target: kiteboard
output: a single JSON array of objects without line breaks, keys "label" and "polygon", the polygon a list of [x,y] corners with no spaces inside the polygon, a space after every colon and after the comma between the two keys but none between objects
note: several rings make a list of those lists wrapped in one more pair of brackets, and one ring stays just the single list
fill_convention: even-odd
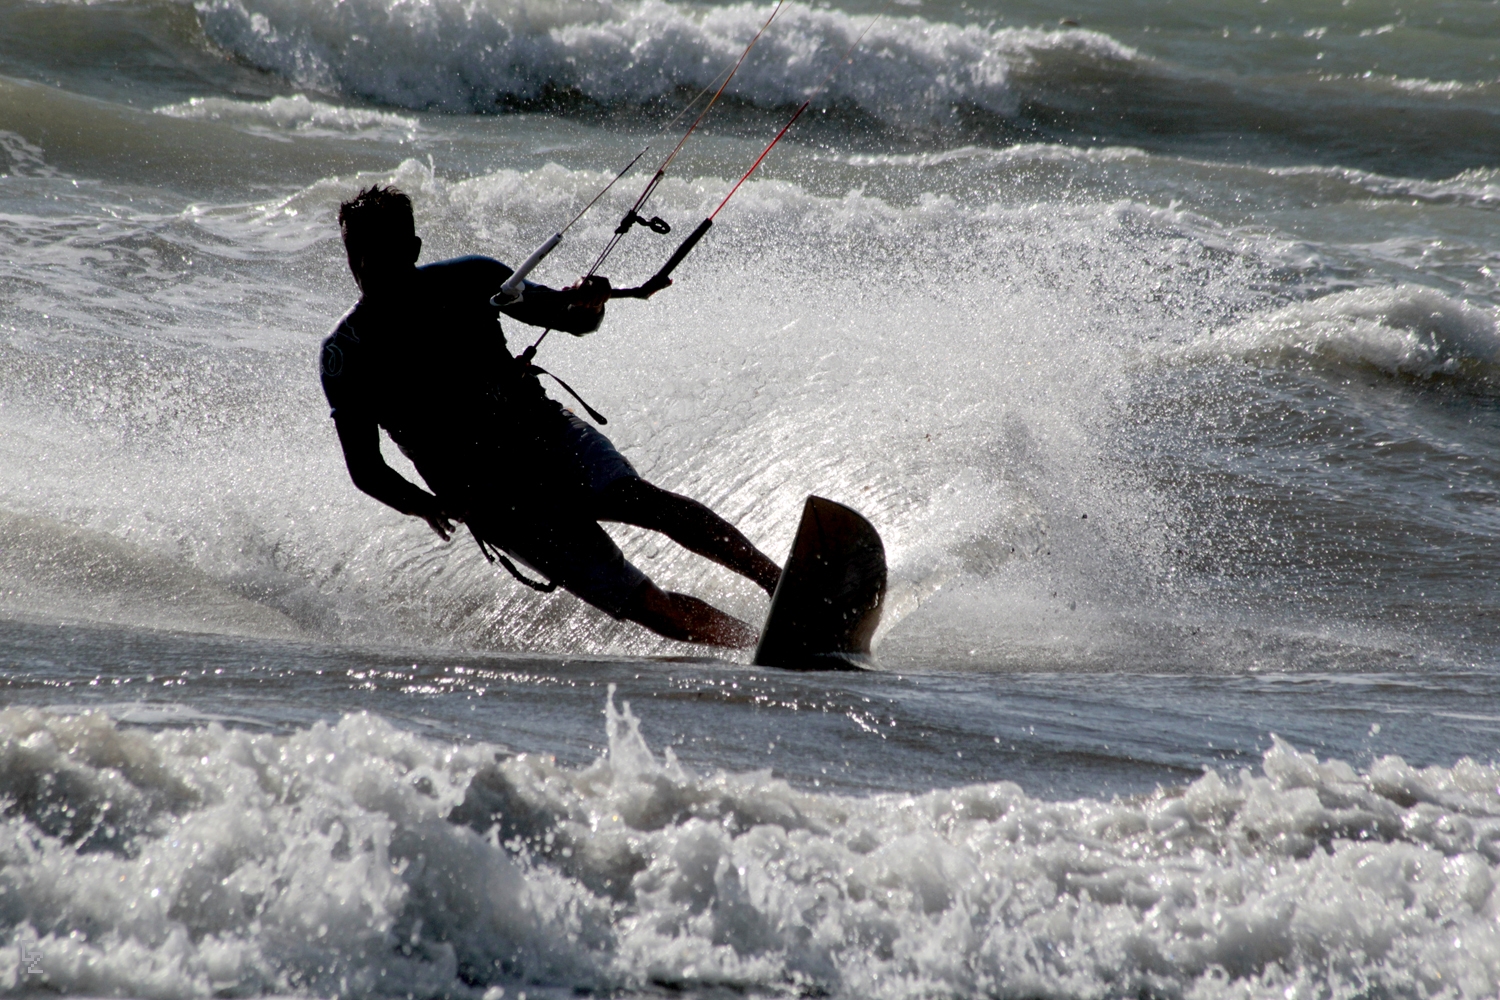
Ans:
[{"label": "kiteboard", "polygon": [[809,496],[753,659],[755,665],[798,670],[860,670],[869,664],[871,640],[879,622],[887,579],[884,545],[871,523],[851,508],[818,496]]}]

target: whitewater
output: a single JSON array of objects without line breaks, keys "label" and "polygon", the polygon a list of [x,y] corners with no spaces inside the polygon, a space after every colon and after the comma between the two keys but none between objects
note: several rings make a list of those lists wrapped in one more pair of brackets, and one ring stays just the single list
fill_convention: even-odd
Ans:
[{"label": "whitewater", "polygon": [[[0,0],[0,989],[5,995],[548,998],[1483,998],[1500,991],[1500,578],[1500,5],[1486,0],[1194,4],[943,0],[786,4],[647,205],[674,234],[632,233],[603,273],[638,285],[724,195],[805,98],[814,103],[654,299],[613,301],[599,333],[546,340],[539,358],[610,418],[605,432],[652,482],[710,504],[780,561],[809,492],[856,507],[885,538],[891,583],[869,673],[798,676],[667,641],[496,572],[465,535],[447,543],[351,486],[317,379],[318,344],[356,297],[334,223],[338,204],[363,185],[393,183],[412,196],[426,261],[477,252],[515,263],[582,209],[644,144],[670,149],[678,112],[742,52],[772,6],[632,0]],[[657,581],[760,623],[768,602],[759,589],[647,532],[610,526],[628,557]],[[648,176],[634,172],[586,214],[534,277],[559,287],[583,274]],[[513,350],[541,332],[507,323]]]}]

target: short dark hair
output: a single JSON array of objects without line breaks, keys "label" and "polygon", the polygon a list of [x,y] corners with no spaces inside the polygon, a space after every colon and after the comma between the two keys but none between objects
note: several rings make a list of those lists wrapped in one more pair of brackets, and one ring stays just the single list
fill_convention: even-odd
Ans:
[{"label": "short dark hair", "polygon": [[372,185],[340,205],[338,220],[345,245],[354,243],[381,242],[391,239],[415,237],[415,230],[412,203],[408,196],[393,186]]}]

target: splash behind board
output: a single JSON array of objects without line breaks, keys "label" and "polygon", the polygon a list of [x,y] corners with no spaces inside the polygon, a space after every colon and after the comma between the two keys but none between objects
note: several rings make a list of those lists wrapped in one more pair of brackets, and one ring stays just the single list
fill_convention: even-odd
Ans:
[{"label": "splash behind board", "polygon": [[872,525],[861,515],[847,507],[821,497],[809,496],[753,661],[757,665],[799,670],[859,669],[868,664],[871,640],[879,622],[887,576],[883,543]]}]

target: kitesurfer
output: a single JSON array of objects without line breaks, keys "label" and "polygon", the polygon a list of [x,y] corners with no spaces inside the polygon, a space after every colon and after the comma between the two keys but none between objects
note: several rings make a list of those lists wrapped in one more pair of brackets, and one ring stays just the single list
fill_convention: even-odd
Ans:
[{"label": "kitesurfer", "polygon": [[[467,524],[488,556],[508,554],[613,617],[633,621],[671,639],[732,647],[749,646],[757,636],[750,626],[695,597],[662,590],[627,560],[597,522],[616,521],[655,530],[773,592],[780,569],[733,527],[697,501],[664,490],[642,479],[605,436],[545,395],[532,365],[510,354],[498,321],[500,312],[521,322],[580,335],[598,329],[611,286],[598,276],[559,291],[527,282],[521,299],[505,306],[490,304],[512,269],[488,257],[472,256],[417,266],[420,247],[409,197],[393,188],[373,186],[341,205],[338,218],[348,261],[362,297],[323,343],[321,378],[351,477],[360,490],[404,513],[422,518],[446,541],[458,520]],[[416,486],[387,465],[380,453],[378,428],[384,428],[412,462],[431,492]]]}]

